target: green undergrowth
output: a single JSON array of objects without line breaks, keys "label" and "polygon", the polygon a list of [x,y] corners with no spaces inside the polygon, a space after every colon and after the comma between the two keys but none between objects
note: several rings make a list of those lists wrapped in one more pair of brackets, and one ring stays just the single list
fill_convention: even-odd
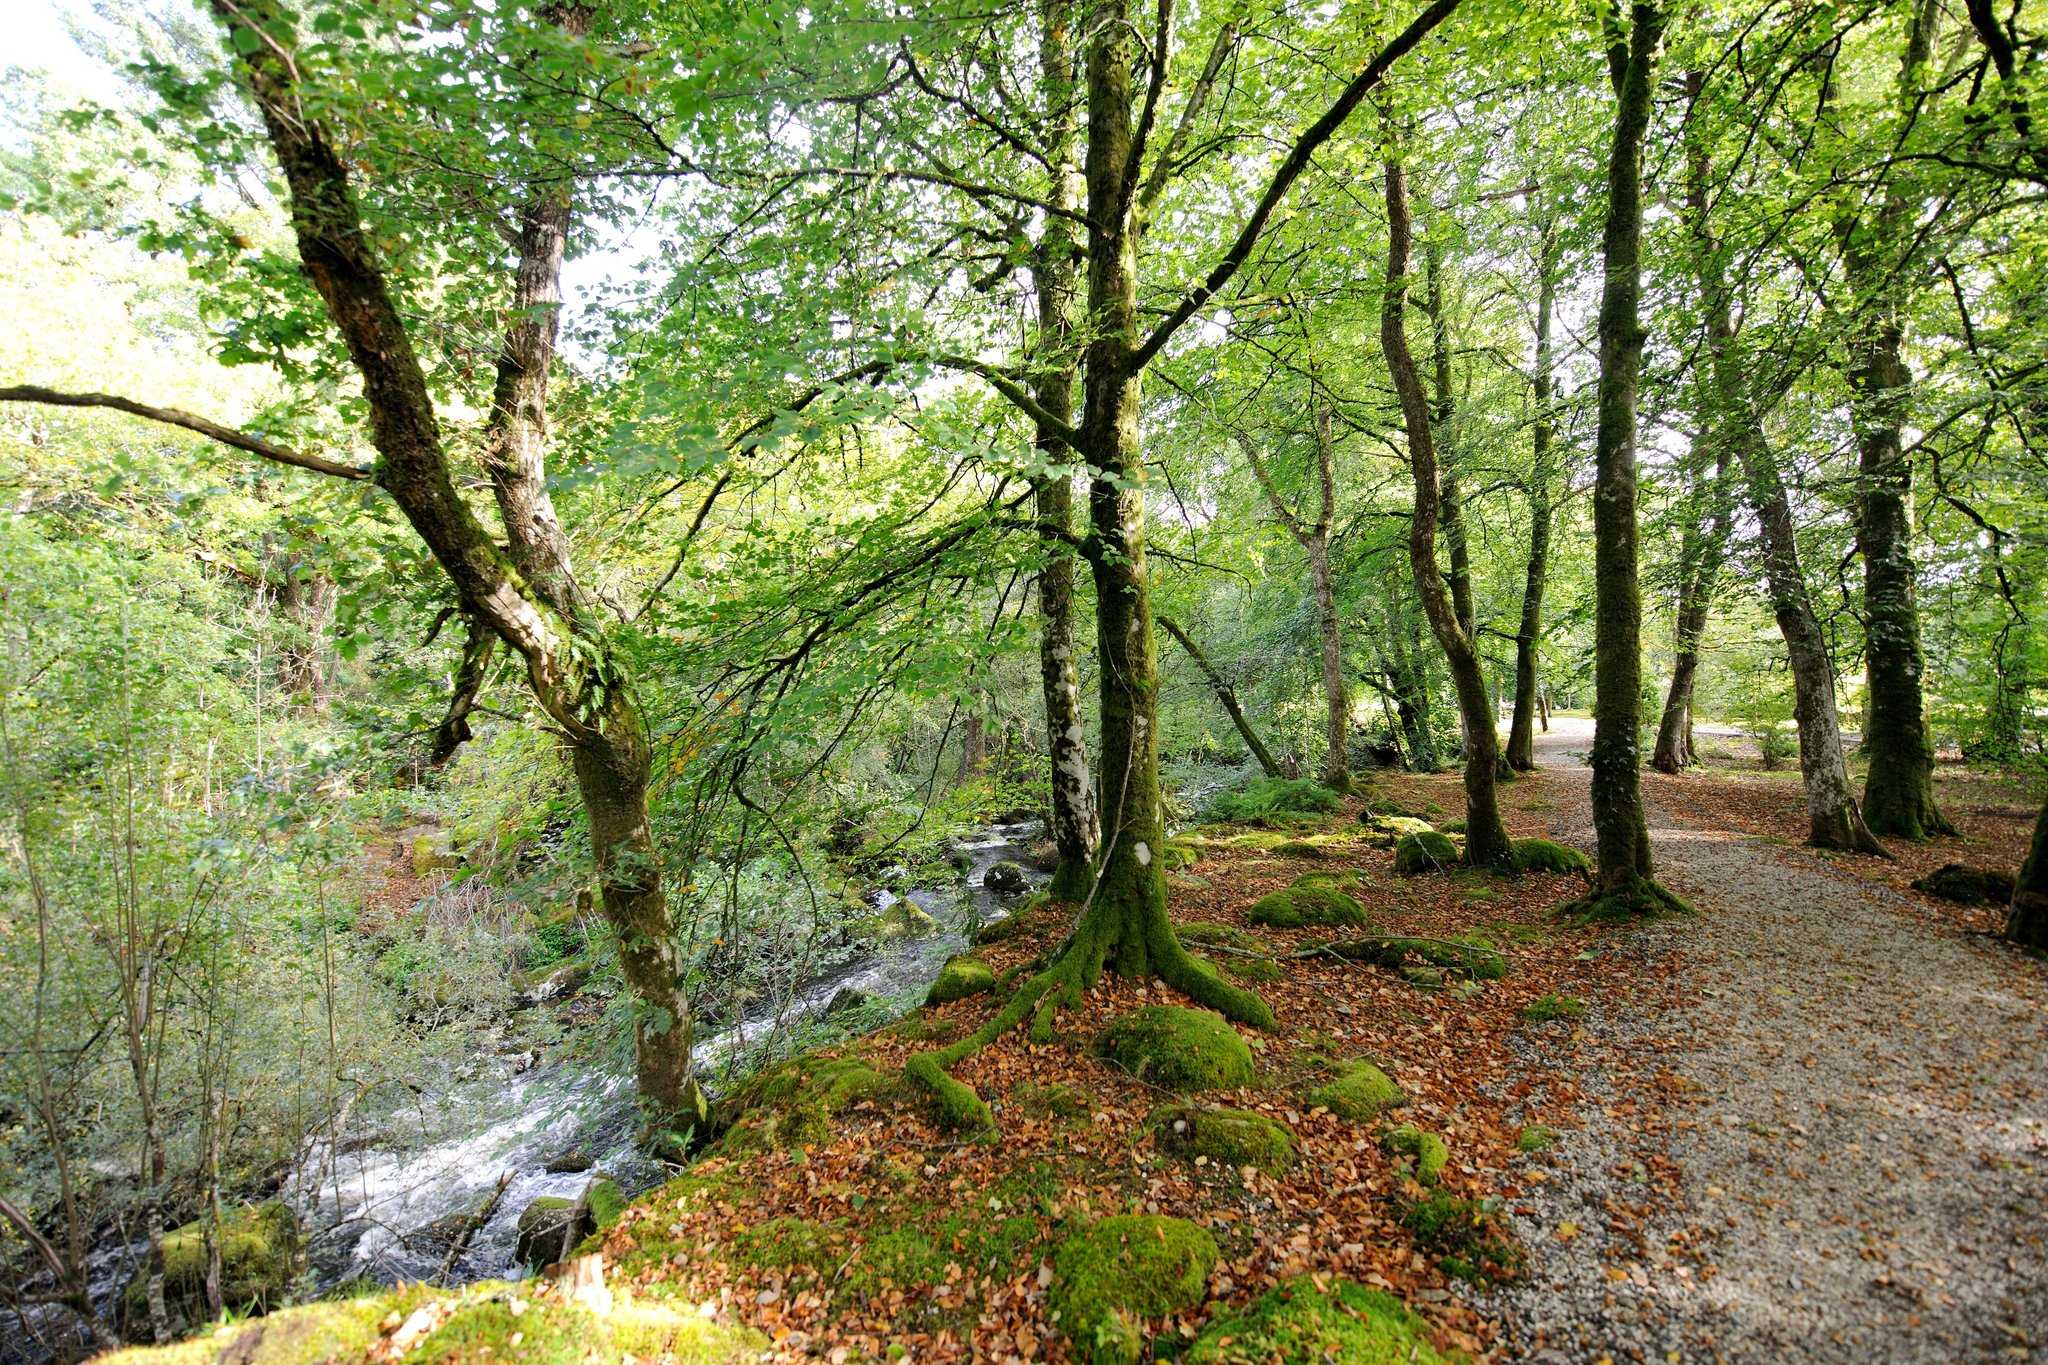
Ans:
[{"label": "green undergrowth", "polygon": [[1547,994],[1537,998],[1526,1005],[1519,1011],[1519,1017],[1526,1022],[1546,1022],[1563,1019],[1577,1019],[1585,1013],[1585,1003],[1570,995]]},{"label": "green undergrowth", "polygon": [[1199,818],[1209,823],[1266,823],[1309,815],[1321,815],[1336,811],[1342,805],[1339,794],[1311,780],[1260,777],[1237,788],[1216,794],[1203,809]]},{"label": "green undergrowth", "polygon": [[1424,1250],[1436,1254],[1439,1268],[1453,1277],[1476,1283],[1512,1278],[1519,1270],[1525,1254],[1501,1225],[1490,1201],[1459,1197],[1442,1190],[1433,1190],[1403,1206],[1400,1215],[1401,1224]]},{"label": "green undergrowth", "polygon": [[1076,1357],[1093,1365],[1123,1365],[1140,1360],[1146,1347],[1145,1322],[1201,1302],[1206,1297],[1209,1277],[1220,1255],[1213,1237],[1202,1227],[1182,1219],[1155,1215],[1122,1215],[1105,1218],[1064,1238],[1054,1255],[1050,1305],[1054,1319],[1070,1339]]},{"label": "green undergrowth", "polygon": [[1439,1135],[1423,1130],[1412,1124],[1402,1124],[1387,1131],[1382,1137],[1382,1145],[1391,1153],[1404,1159],[1402,1164],[1422,1186],[1433,1186],[1437,1184],[1448,1161],[1448,1146]]}]

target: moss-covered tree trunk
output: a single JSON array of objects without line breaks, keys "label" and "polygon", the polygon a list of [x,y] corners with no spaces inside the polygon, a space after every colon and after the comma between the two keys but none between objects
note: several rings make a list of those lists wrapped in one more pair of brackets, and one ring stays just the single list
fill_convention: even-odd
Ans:
[{"label": "moss-covered tree trunk", "polygon": [[[277,39],[291,28],[281,9],[215,0],[215,12],[236,39],[232,45],[284,174],[299,256],[362,377],[373,442],[381,458],[377,477],[451,581],[461,602],[522,657],[534,697],[566,741],[590,830],[604,913],[619,942],[621,966],[639,1006],[636,1028],[637,1079],[643,1103],[664,1119],[695,1117],[703,1102],[689,1076],[690,1020],[669,928],[664,885],[646,815],[652,755],[626,677],[605,642],[594,603],[576,581],[545,479],[546,395],[559,321],[560,267],[571,209],[564,189],[537,189],[519,211],[519,259],[498,366],[484,460],[503,523],[507,547],[501,550],[457,493],[426,378],[358,209],[348,171],[321,124],[302,108],[295,70]],[[565,5],[548,14],[572,35],[587,30],[590,11]]]},{"label": "moss-covered tree trunk", "polygon": [[[1055,471],[1038,477],[1033,484],[1036,511],[1048,561],[1039,574],[1041,684],[1045,710],[1050,784],[1050,834],[1059,858],[1047,891],[1055,900],[1077,902],[1086,898],[1092,885],[1100,828],[1078,680],[1072,535],[1072,478]],[[1048,214],[1033,261],[1039,331],[1034,350],[1033,393],[1041,409],[1063,424],[1071,422],[1077,363],[1073,331],[1079,249],[1071,219]],[[1071,0],[1042,0],[1040,36],[1040,86],[1046,121],[1051,201],[1066,209],[1078,208],[1081,196],[1072,35],[1075,7]],[[1047,466],[1069,465],[1075,457],[1055,430],[1040,422],[1034,438]]]},{"label": "moss-covered tree trunk", "polygon": [[1638,576],[1636,412],[1640,363],[1645,337],[1640,318],[1641,174],[1642,148],[1652,109],[1655,62],[1665,20],[1657,5],[1636,0],[1624,33],[1618,13],[1608,15],[1608,64],[1617,104],[1606,175],[1608,198],[1602,236],[1604,279],[1597,330],[1599,367],[1594,492],[1596,619],[1595,737],[1591,757],[1591,797],[1598,848],[1598,883],[1591,905],[1603,911],[1650,910],[1671,899],[1652,881],[1652,855],[1639,784],[1640,660],[1640,588]]},{"label": "moss-covered tree trunk", "polygon": [[1410,564],[1421,602],[1450,669],[1465,731],[1466,861],[1473,866],[1506,869],[1513,867],[1513,852],[1496,803],[1499,755],[1492,708],[1476,646],[1462,624],[1437,560],[1439,489],[1431,416],[1405,333],[1405,307],[1411,232],[1404,172],[1398,159],[1390,156],[1385,165],[1385,199],[1389,221],[1387,281],[1380,316],[1381,342],[1403,413],[1414,493],[1409,543]]},{"label": "moss-covered tree trunk", "polygon": [[2037,819],[2029,854],[2018,876],[2005,929],[2005,936],[2012,941],[2035,951],[2048,952],[2048,801],[2044,803]]},{"label": "moss-covered tree trunk", "polygon": [[[1387,644],[1390,678],[1395,694],[1396,711],[1409,742],[1411,770],[1434,773],[1442,764],[1436,747],[1432,714],[1430,680],[1422,658],[1420,625],[1405,607],[1406,593],[1388,602]],[[1419,591],[1412,595],[1419,599]]]},{"label": "moss-covered tree trunk", "polygon": [[1512,712],[1505,757],[1510,769],[1530,772],[1536,767],[1533,755],[1534,718],[1540,703],[1539,671],[1543,599],[1547,578],[1552,515],[1552,485],[1555,479],[1551,406],[1554,394],[1552,327],[1557,283],[1558,249],[1554,227],[1546,213],[1536,215],[1537,306],[1531,388],[1532,397],[1531,464],[1528,486],[1530,537],[1525,572],[1525,590],[1516,638],[1516,677]]},{"label": "moss-covered tree trunk", "polygon": [[[1862,811],[1871,832],[1916,840],[1956,832],[1936,803],[1933,787],[1934,752],[1923,697],[1924,658],[1918,614],[1911,517],[1912,466],[1903,435],[1913,380],[1904,356],[1904,320],[1913,266],[1916,204],[1902,190],[1905,171],[1889,169],[1878,203],[1866,211],[1845,210],[1835,219],[1836,237],[1853,304],[1846,363],[1859,458],[1853,523],[1857,548],[1863,562],[1867,708],[1862,743],[1868,764]],[[1909,17],[1898,83],[1899,107],[1910,110],[1916,102],[1941,12],[1934,0],[1918,0]]]}]

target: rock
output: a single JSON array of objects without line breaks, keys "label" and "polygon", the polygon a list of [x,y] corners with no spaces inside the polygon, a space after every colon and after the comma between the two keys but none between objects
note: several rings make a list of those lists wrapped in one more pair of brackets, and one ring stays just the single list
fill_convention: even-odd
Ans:
[{"label": "rock", "polygon": [[948,960],[927,992],[926,1005],[938,1005],[985,993],[993,989],[995,984],[994,974],[986,963],[970,955],[959,955]]},{"label": "rock", "polygon": [[551,1196],[539,1196],[532,1200],[521,1213],[517,1222],[516,1258],[521,1264],[536,1270],[563,1260],[595,1228],[583,1200]]},{"label": "rock", "polygon": [[1405,834],[1395,844],[1394,870],[1401,875],[1414,875],[1446,869],[1457,864],[1459,857],[1456,847],[1448,836],[1432,830],[1428,832]]},{"label": "rock", "polygon": [[1358,901],[1326,880],[1301,879],[1288,888],[1265,895],[1250,907],[1246,917],[1254,924],[1279,928],[1293,928],[1309,926],[1349,927],[1367,924],[1370,918]]},{"label": "rock", "polygon": [[528,1008],[576,994],[589,979],[591,969],[588,963],[581,961],[570,961],[538,973],[517,973],[512,980],[515,1006]]},{"label": "rock", "polygon": [[545,1172],[553,1174],[568,1173],[581,1173],[589,1170],[594,1163],[586,1148],[579,1145],[566,1149],[548,1160],[544,1167]]},{"label": "rock", "polygon": [[1445,980],[1445,974],[1441,968],[1425,964],[1412,964],[1399,967],[1399,975],[1411,984],[1424,988],[1432,988],[1441,987]]},{"label": "rock", "polygon": [[582,1196],[582,1202],[587,1212],[593,1233],[606,1232],[617,1223],[628,1205],[628,1201],[621,1187],[608,1175],[599,1172],[587,1185]]},{"label": "rock", "polygon": [[907,899],[900,899],[855,923],[854,928],[859,935],[874,942],[887,943],[929,936],[940,932],[940,925],[932,916]]},{"label": "rock", "polygon": [[1250,1048],[1226,1019],[1211,1011],[1163,1005],[1140,1008],[1113,1021],[1095,1041],[1095,1051],[1141,1079],[1177,1093],[1250,1085],[1254,1072]]},{"label": "rock", "polygon": [[871,1001],[872,997],[865,992],[853,987],[842,987],[833,994],[824,1008],[825,1017],[831,1017],[867,1004]]},{"label": "rock", "polygon": [[1190,1365],[1236,1365],[1240,1362],[1342,1361],[1355,1365],[1443,1365],[1445,1358],[1431,1347],[1431,1325],[1391,1295],[1347,1280],[1304,1276],[1280,1283],[1241,1312],[1214,1318],[1182,1357]]},{"label": "rock", "polygon": [[1963,904],[2005,904],[2011,901],[2014,889],[2013,878],[1999,871],[1973,867],[1958,863],[1949,863],[1913,882],[1911,888],[1936,897]]},{"label": "rock", "polygon": [[1278,1121],[1253,1111],[1176,1105],[1157,1109],[1147,1120],[1160,1149],[1190,1158],[1200,1156],[1228,1168],[1251,1166],[1270,1173],[1280,1173],[1293,1165],[1298,1154],[1293,1134]]},{"label": "rock", "polygon": [[1423,1130],[1412,1124],[1403,1124],[1387,1131],[1382,1138],[1382,1144],[1389,1152],[1407,1158],[1417,1181],[1426,1186],[1436,1186],[1448,1159],[1447,1145],[1440,1136]]},{"label": "rock", "polygon": [[1375,837],[1374,842],[1381,847],[1392,847],[1399,839],[1410,835],[1436,832],[1433,826],[1426,820],[1406,815],[1381,815],[1362,818],[1363,822]]},{"label": "rock", "polygon": [[1356,1122],[1367,1122],[1388,1110],[1402,1105],[1406,1098],[1399,1088],[1376,1064],[1364,1059],[1355,1059],[1341,1064],[1333,1080],[1309,1092],[1306,1098],[1309,1104],[1322,1107],[1342,1118]]},{"label": "rock", "polygon": [[1209,1277],[1219,1257],[1216,1245],[1208,1231],[1187,1220],[1156,1215],[1122,1215],[1105,1218],[1068,1237],[1055,1251],[1049,1302],[1056,1321],[1069,1340],[1074,1358],[1096,1365],[1126,1365],[1139,1360],[1145,1344],[1144,1322],[1199,1303],[1206,1297]]},{"label": "rock", "polygon": [[991,865],[984,874],[982,884],[990,893],[1000,896],[1012,896],[1024,894],[1031,888],[1029,874],[1023,866],[1013,860],[1002,860]]},{"label": "rock", "polygon": [[[222,1266],[221,1292],[224,1305],[235,1312],[260,1311],[282,1303],[289,1293],[300,1251],[300,1231],[292,1211],[279,1200],[227,1210],[218,1233]],[[174,1321],[194,1326],[208,1317],[203,1223],[195,1221],[164,1234],[161,1240],[166,1308]],[[146,1332],[149,1316],[147,1280],[150,1266],[140,1266],[122,1291],[121,1316],[133,1336],[138,1326]]]},{"label": "rock", "polygon": [[1594,869],[1591,859],[1580,850],[1545,839],[1532,838],[1511,841],[1516,868],[1520,871],[1559,874],[1588,874]]}]

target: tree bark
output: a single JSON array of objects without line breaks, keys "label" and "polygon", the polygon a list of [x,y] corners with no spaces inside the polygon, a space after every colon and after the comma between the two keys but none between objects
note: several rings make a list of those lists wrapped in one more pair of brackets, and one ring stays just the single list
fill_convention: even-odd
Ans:
[{"label": "tree bark", "polygon": [[1251,725],[1233,688],[1182,627],[1171,618],[1161,615],[1155,619],[1181,647],[1205,678],[1247,749],[1268,777],[1283,777],[1286,773]]},{"label": "tree bark", "polygon": [[1533,772],[1533,718],[1539,707],[1539,662],[1543,597],[1546,586],[1552,515],[1552,485],[1555,477],[1551,415],[1554,387],[1552,327],[1557,283],[1558,241],[1548,214],[1538,214],[1536,224],[1538,239],[1536,262],[1538,298],[1532,389],[1534,416],[1531,437],[1531,469],[1529,485],[1530,540],[1525,575],[1525,591],[1516,639],[1516,676],[1514,701],[1505,756],[1510,769]]},{"label": "tree bark", "polygon": [[[621,967],[640,1004],[636,1035],[637,1078],[643,1102],[662,1119],[688,1121],[702,1112],[702,1098],[689,1075],[690,1025],[647,808],[651,758],[644,722],[588,598],[571,572],[567,546],[546,489],[544,463],[546,383],[557,336],[560,266],[571,208],[564,190],[538,190],[520,212],[519,262],[496,383],[485,459],[510,549],[501,552],[457,493],[427,382],[380,262],[364,230],[347,169],[323,128],[300,104],[295,69],[276,43],[290,26],[276,5],[214,0],[214,11],[231,35],[248,35],[232,45],[285,178],[299,257],[361,375],[379,467],[376,475],[453,583],[465,609],[476,614],[523,659],[535,699],[566,740],[590,829],[605,916],[618,937]],[[589,11],[565,6],[552,14],[572,34],[587,29]]]},{"label": "tree bark", "polygon": [[1671,900],[1653,881],[1652,853],[1639,787],[1640,659],[1640,597],[1637,528],[1637,392],[1645,336],[1640,318],[1641,164],[1643,143],[1652,111],[1655,59],[1665,19],[1655,4],[1635,0],[1625,34],[1617,14],[1609,13],[1608,64],[1617,102],[1607,170],[1608,201],[1602,237],[1604,280],[1597,328],[1599,365],[1594,512],[1596,596],[1596,690],[1591,795],[1598,848],[1598,881],[1586,908],[1603,912],[1650,910]]},{"label": "tree bark", "polygon": [[462,650],[448,705],[430,747],[427,762],[430,767],[439,768],[450,762],[461,745],[473,737],[468,720],[480,697],[487,675],[495,639],[486,625],[474,615],[465,614]]},{"label": "tree bark", "polygon": [[[1050,830],[1059,859],[1047,891],[1056,901],[1077,902],[1086,899],[1092,883],[1100,830],[1078,682],[1074,595],[1075,562],[1069,548],[1072,526],[1072,478],[1064,472],[1040,475],[1032,485],[1047,561],[1039,576],[1041,684],[1045,708],[1050,776]],[[1035,252],[1034,276],[1039,322],[1033,392],[1040,407],[1061,423],[1071,425],[1076,369],[1073,335],[1079,249],[1071,218],[1049,214]],[[1040,46],[1042,93],[1048,121],[1048,159],[1052,168],[1051,200],[1065,208],[1078,208],[1081,197],[1071,43],[1073,0],[1042,0]],[[1039,423],[1035,442],[1048,466],[1063,467],[1075,457],[1054,430]]]},{"label": "tree bark", "polygon": [[1472,591],[1470,557],[1459,474],[1459,454],[1453,431],[1456,409],[1448,319],[1443,295],[1441,246],[1434,233],[1425,233],[1423,248],[1425,275],[1426,312],[1430,320],[1432,381],[1430,421],[1440,469],[1439,529],[1447,563],[1446,580],[1457,621],[1466,636],[1476,643],[1476,618]]},{"label": "tree bark", "polygon": [[1412,771],[1436,772],[1441,764],[1435,745],[1431,715],[1429,680],[1420,656],[1419,632],[1411,643],[1410,634],[1415,627],[1398,597],[1388,603],[1387,670],[1395,695],[1396,712],[1409,743],[1409,766]]},{"label": "tree bark", "polygon": [[1459,702],[1465,733],[1466,863],[1479,867],[1512,869],[1515,855],[1499,815],[1496,791],[1499,757],[1493,709],[1474,642],[1461,623],[1436,557],[1439,504],[1438,472],[1429,412],[1404,329],[1410,230],[1404,172],[1398,159],[1390,157],[1385,164],[1385,197],[1389,222],[1387,284],[1380,316],[1381,343],[1401,406],[1408,445],[1415,500],[1409,540],[1410,563],[1422,605],[1446,658]]},{"label": "tree bark", "polygon": [[2044,802],[2036,824],[2029,854],[2017,879],[2004,934],[2007,939],[2037,952],[2048,952],[2048,802]]},{"label": "tree bark", "polygon": [[1240,433],[1238,441],[1271,508],[1307,556],[1320,645],[1322,681],[1326,704],[1326,749],[1319,777],[1323,784],[1339,792],[1350,790],[1351,780],[1348,756],[1351,702],[1343,664],[1342,629],[1335,602],[1334,584],[1329,555],[1335,503],[1333,415],[1328,402],[1318,402],[1313,413],[1318,509],[1314,521],[1306,521],[1289,506],[1268,472],[1254,442]]}]

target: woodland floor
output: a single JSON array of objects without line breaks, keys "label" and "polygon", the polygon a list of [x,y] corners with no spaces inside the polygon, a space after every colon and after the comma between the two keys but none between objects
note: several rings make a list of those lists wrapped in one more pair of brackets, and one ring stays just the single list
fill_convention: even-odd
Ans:
[{"label": "woodland floor", "polygon": [[[1596,998],[1573,1043],[1580,1126],[1551,1153],[1545,1181],[1510,1200],[1513,1224],[1532,1249],[1525,1277],[1484,1305],[1504,1315],[1506,1354],[1536,1360],[1658,1359],[1959,1361],[2048,1359],[2048,973],[1984,935],[1996,919],[1904,890],[1911,878],[1948,859],[2012,869],[2021,857],[2032,807],[1984,778],[1944,777],[1941,796],[1965,835],[1899,851],[1900,862],[1829,856],[1796,845],[1803,811],[1796,777],[1741,773],[1645,780],[1659,874],[1702,913],[1634,931],[1624,953],[1665,980],[1662,991]],[[1551,817],[1556,835],[1584,841],[1590,823],[1577,754],[1590,743],[1590,728],[1564,720],[1547,743],[1545,784],[1570,796]]]}]

